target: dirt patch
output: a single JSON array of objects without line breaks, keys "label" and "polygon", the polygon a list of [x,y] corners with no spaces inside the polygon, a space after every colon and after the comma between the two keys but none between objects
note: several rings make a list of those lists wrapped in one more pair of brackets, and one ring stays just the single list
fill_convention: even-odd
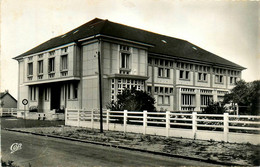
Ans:
[{"label": "dirt patch", "polygon": [[195,140],[189,139],[169,137],[150,135],[146,135],[134,133],[126,133],[115,131],[103,131],[105,132],[100,134],[98,130],[93,130],[88,128],[66,127],[50,127],[28,128],[19,128],[19,130],[44,134],[49,134],[80,139],[84,140],[107,143],[108,144],[118,145],[147,150],[161,152],[178,155],[203,159],[207,160],[216,160],[214,161],[233,163],[243,165],[260,165],[260,145],[259,145],[228,143],[212,141]]}]

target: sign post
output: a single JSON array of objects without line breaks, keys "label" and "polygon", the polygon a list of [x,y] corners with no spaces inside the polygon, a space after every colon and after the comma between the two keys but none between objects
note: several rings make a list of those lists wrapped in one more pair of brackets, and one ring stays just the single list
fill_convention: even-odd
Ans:
[{"label": "sign post", "polygon": [[24,118],[26,122],[26,105],[28,104],[28,100],[27,99],[23,99],[22,102],[22,103],[24,106]]}]

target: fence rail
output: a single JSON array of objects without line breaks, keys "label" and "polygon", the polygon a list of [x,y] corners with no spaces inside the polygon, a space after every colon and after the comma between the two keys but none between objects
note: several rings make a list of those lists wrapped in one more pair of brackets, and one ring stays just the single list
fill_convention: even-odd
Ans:
[{"label": "fence rail", "polygon": [[[125,110],[123,111],[113,111],[107,110],[103,112],[103,127],[108,130],[114,130],[126,132],[134,132],[138,133],[159,135],[180,137],[196,139],[209,140],[244,143],[260,144],[260,116],[239,116],[229,115],[228,113],[220,114],[197,114],[197,112],[189,113],[175,113],[168,111],[164,112],[130,111]],[[99,128],[100,115],[98,110],[84,110],[66,109],[65,114],[65,124],[68,125],[95,128]]]},{"label": "fence rail", "polygon": [[0,108],[0,116],[17,116],[17,109],[15,108]]}]

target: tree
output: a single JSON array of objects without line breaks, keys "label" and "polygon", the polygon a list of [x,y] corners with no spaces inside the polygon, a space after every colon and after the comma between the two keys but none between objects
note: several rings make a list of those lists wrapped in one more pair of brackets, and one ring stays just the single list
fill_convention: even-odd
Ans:
[{"label": "tree", "polygon": [[230,103],[237,103],[239,107],[239,114],[243,114],[258,115],[260,114],[260,90],[260,80],[258,80],[251,82],[248,83],[243,80],[241,80],[237,82],[235,87],[231,90],[231,93],[225,95],[224,97],[224,101],[223,101],[225,104]]},{"label": "tree", "polygon": [[204,110],[202,113],[205,114],[224,114],[222,113],[226,112],[226,108],[224,106],[221,102],[217,102],[211,101],[208,105]]},{"label": "tree", "polygon": [[111,101],[107,106],[110,110],[117,111],[129,110],[130,111],[142,111],[144,110],[151,111],[151,112],[156,110],[154,106],[155,102],[155,99],[148,94],[148,93],[143,91],[139,91],[135,89],[124,89],[122,93],[117,95],[117,101]]}]

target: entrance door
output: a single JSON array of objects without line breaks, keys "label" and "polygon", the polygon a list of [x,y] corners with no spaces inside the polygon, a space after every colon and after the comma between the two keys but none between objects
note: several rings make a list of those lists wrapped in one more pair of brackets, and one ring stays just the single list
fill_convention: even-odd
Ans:
[{"label": "entrance door", "polygon": [[55,84],[55,86],[54,84],[51,88],[51,110],[54,109],[60,109],[60,94],[61,90],[60,86]]}]

